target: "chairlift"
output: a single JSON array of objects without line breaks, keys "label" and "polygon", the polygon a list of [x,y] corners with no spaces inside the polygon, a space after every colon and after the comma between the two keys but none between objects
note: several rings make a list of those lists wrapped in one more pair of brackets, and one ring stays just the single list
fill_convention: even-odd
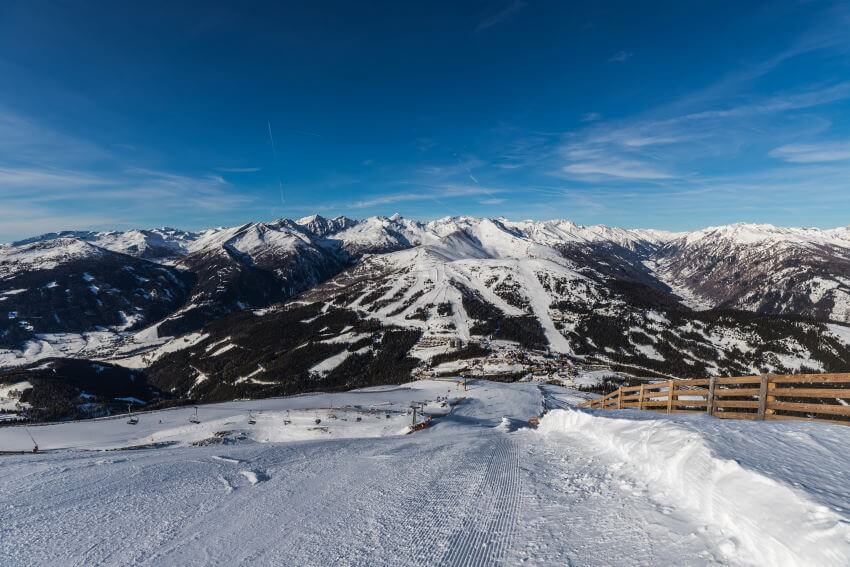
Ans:
[{"label": "chairlift", "polygon": [[250,425],[254,425],[256,424],[256,420],[252,413],[252,412],[249,411],[247,424],[248,423]]},{"label": "chairlift", "polygon": [[130,416],[130,417],[127,421],[128,424],[132,425],[136,425],[139,421],[137,417],[133,415],[131,405],[128,404],[128,412]]},{"label": "chairlift", "polygon": [[189,419],[190,423],[197,424],[201,424],[200,420],[198,416],[198,409],[196,406],[194,409],[194,415]]},{"label": "chairlift", "polygon": [[321,419],[319,418],[317,412],[315,415],[315,420],[314,420],[316,425],[320,424],[321,423]]},{"label": "chairlift", "polygon": [[287,409],[286,416],[284,419],[284,425],[288,425],[292,423],[292,422],[290,418],[290,410],[288,410]]}]

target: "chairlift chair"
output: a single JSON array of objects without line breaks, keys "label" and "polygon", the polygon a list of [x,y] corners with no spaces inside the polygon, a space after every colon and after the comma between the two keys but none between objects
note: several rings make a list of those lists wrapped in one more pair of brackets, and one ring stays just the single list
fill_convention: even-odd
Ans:
[{"label": "chairlift chair", "polygon": [[198,409],[196,406],[194,409],[194,413],[193,417],[191,417],[189,421],[194,424],[199,424],[201,423],[198,416]]}]

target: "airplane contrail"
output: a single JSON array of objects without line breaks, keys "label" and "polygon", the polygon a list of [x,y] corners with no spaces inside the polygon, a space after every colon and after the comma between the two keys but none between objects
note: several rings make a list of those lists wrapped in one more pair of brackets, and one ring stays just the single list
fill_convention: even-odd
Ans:
[{"label": "airplane contrail", "polygon": [[269,119],[267,122],[268,126],[268,131],[271,144],[272,148],[275,165],[275,169],[277,173],[277,178],[279,186],[279,194],[282,207],[284,203],[284,192],[282,182],[280,177],[279,170],[276,148],[273,136],[271,124]]}]

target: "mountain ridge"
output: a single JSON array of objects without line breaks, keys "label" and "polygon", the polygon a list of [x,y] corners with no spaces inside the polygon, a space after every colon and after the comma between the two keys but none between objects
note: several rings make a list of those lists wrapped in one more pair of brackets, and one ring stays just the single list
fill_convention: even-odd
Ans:
[{"label": "mountain ridge", "polygon": [[[44,358],[61,357],[102,361],[139,370],[155,389],[177,398],[220,399],[364,386],[372,376],[382,383],[420,374],[470,372],[511,380],[531,372],[568,373],[577,365],[593,363],[644,376],[696,376],[770,372],[850,370],[850,229],[787,229],[747,222],[685,233],[579,225],[566,220],[528,221],[460,216],[421,221],[396,215],[355,220],[314,215],[191,232],[171,228],[99,233],[53,233],[0,247],[0,367],[27,367]],[[389,363],[393,372],[378,370]]]}]

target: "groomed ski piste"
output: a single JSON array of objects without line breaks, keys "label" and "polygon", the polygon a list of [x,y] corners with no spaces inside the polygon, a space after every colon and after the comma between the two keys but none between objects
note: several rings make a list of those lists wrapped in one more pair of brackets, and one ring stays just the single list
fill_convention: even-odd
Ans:
[{"label": "groomed ski piste", "polygon": [[[31,451],[34,437],[40,453],[0,454],[0,564],[9,567],[39,565],[87,566],[108,565],[463,565],[706,565],[847,566],[850,562],[850,431],[845,426],[815,423],[722,421],[705,416],[656,414],[631,410],[596,412],[575,409],[586,395],[563,388],[532,383],[427,381],[341,393],[204,405],[196,408],[188,407],[137,414],[138,424],[129,425],[127,416],[40,426],[0,428],[1,451]],[[434,417],[429,427],[410,433],[412,402]],[[529,418],[544,414],[537,429],[528,424]]]}]

